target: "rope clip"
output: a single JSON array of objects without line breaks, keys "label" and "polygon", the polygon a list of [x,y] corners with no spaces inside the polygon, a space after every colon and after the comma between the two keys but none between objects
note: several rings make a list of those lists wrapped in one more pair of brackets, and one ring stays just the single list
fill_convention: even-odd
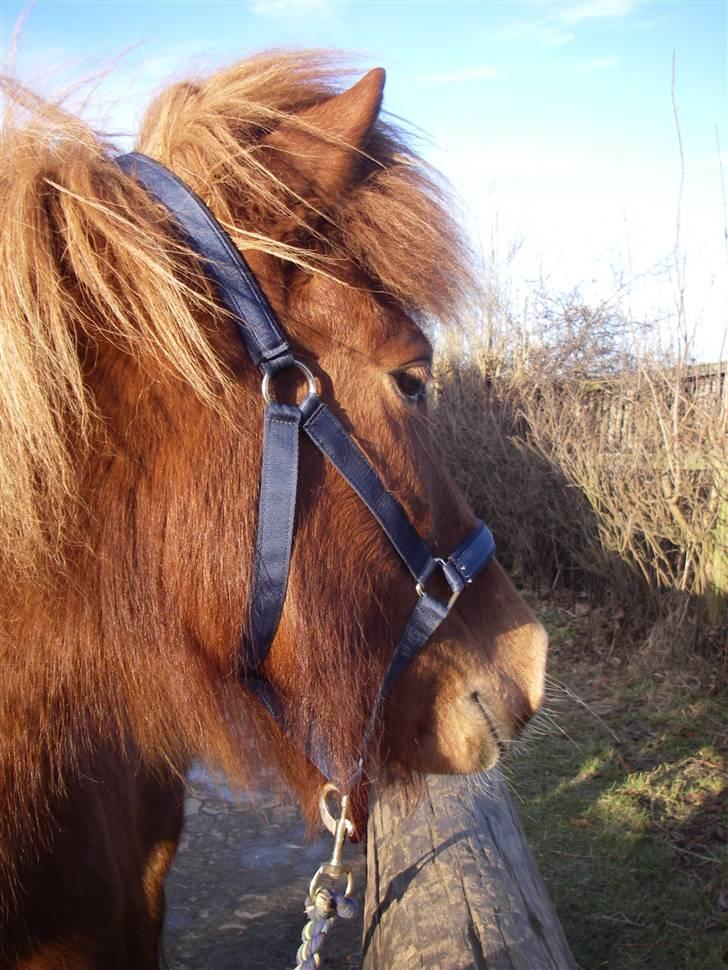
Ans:
[{"label": "rope clip", "polygon": [[[319,803],[320,815],[325,828],[334,835],[334,846],[332,856],[329,862],[324,863],[318,868],[311,881],[308,894],[313,901],[322,888],[325,878],[334,881],[347,877],[345,896],[351,896],[354,889],[352,867],[343,861],[343,852],[346,836],[352,832],[354,827],[349,815],[349,794],[341,795],[337,787],[330,782],[322,788]],[[340,798],[338,818],[330,811],[328,800],[331,795]]]}]

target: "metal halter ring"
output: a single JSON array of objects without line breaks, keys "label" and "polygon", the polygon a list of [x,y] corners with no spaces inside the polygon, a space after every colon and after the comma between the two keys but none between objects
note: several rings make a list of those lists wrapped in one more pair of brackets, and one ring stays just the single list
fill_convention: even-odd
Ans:
[{"label": "metal halter ring", "polygon": [[[446,609],[450,610],[458,598],[466,584],[458,575],[457,577],[461,585],[456,585],[451,578],[448,572],[448,563],[440,557],[434,557],[433,562],[440,565],[443,576],[450,587],[451,593]],[[416,582],[416,589],[417,595],[421,598],[426,595],[426,590],[423,582]],[[432,572],[428,572],[426,582]],[[450,570],[454,569],[450,564]]]},{"label": "metal halter ring", "polygon": [[[311,371],[305,364],[295,358],[289,366],[298,368],[304,375],[307,381],[308,386],[307,395],[315,395],[317,392],[317,387],[314,375]],[[266,405],[271,404],[270,387],[270,383],[272,375],[268,372],[264,372],[261,388],[263,398]]]}]

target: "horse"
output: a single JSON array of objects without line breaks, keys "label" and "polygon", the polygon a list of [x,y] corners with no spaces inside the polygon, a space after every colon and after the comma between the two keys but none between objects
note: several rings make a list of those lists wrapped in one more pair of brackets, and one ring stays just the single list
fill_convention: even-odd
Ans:
[{"label": "horse", "polygon": [[[262,446],[259,378],[199,257],[180,237],[166,210],[115,162],[116,146],[64,108],[5,80],[10,107],[2,135],[0,384],[3,587],[0,711],[0,965],[17,970],[145,970],[159,966],[165,879],[181,833],[185,773],[195,758],[222,772],[237,786],[255,787],[274,770],[314,825],[322,776],[296,743],[316,721],[335,777],[345,777],[361,743],[384,670],[416,595],[411,578],[361,500],[314,448],[301,444],[298,500],[286,600],[262,673],[289,706],[284,730],[246,686],[239,647],[251,580]],[[382,116],[384,72],[376,68],[356,81],[326,52],[260,54],[204,78],[175,83],[155,98],[142,123],[136,149],[168,167],[206,203],[246,261],[324,399],[437,556],[446,554],[476,522],[442,465],[427,412],[435,328],[453,326],[478,292],[467,243],[452,219],[445,189],[392,120]],[[491,560],[387,698],[370,750],[368,773],[412,783],[424,772],[473,773],[492,767],[541,703],[547,643],[544,631],[495,558]],[[301,376],[293,369],[279,377],[276,394],[295,402]]]}]

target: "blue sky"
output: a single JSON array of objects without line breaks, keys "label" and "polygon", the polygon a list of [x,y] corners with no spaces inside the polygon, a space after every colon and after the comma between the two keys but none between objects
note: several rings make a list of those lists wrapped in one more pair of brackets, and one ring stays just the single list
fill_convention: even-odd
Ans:
[{"label": "blue sky", "polygon": [[[39,0],[27,13],[14,70],[21,78],[47,90],[101,67],[127,50],[100,90],[93,120],[131,132],[150,94],[172,78],[202,71],[255,50],[273,46],[327,46],[359,52],[362,68],[382,64],[389,73],[384,107],[430,133],[426,153],[453,181],[462,199],[465,218],[486,252],[513,278],[514,300],[523,300],[539,277],[558,290],[579,286],[587,297],[604,300],[614,294],[617,279],[631,281],[627,307],[638,316],[669,315],[675,303],[670,268],[674,245],[680,166],[670,93],[673,51],[676,59],[676,89],[686,166],[680,241],[687,260],[688,307],[699,357],[717,357],[726,323],[726,217],[718,148],[728,165],[728,111],[726,3],[721,0],[512,0],[508,2],[329,0],[254,0],[163,2]],[[4,60],[23,4],[2,0],[0,15]]]}]

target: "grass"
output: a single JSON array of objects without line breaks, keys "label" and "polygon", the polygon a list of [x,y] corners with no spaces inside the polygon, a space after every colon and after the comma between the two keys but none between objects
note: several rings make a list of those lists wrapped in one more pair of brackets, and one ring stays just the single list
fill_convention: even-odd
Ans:
[{"label": "grass", "polygon": [[540,612],[552,638],[551,683],[546,711],[531,730],[531,739],[510,765],[510,779],[529,841],[543,873],[581,970],[717,970],[728,966],[728,687],[705,660],[694,658],[688,664],[652,657],[603,638],[578,603],[582,614],[552,606]]}]

